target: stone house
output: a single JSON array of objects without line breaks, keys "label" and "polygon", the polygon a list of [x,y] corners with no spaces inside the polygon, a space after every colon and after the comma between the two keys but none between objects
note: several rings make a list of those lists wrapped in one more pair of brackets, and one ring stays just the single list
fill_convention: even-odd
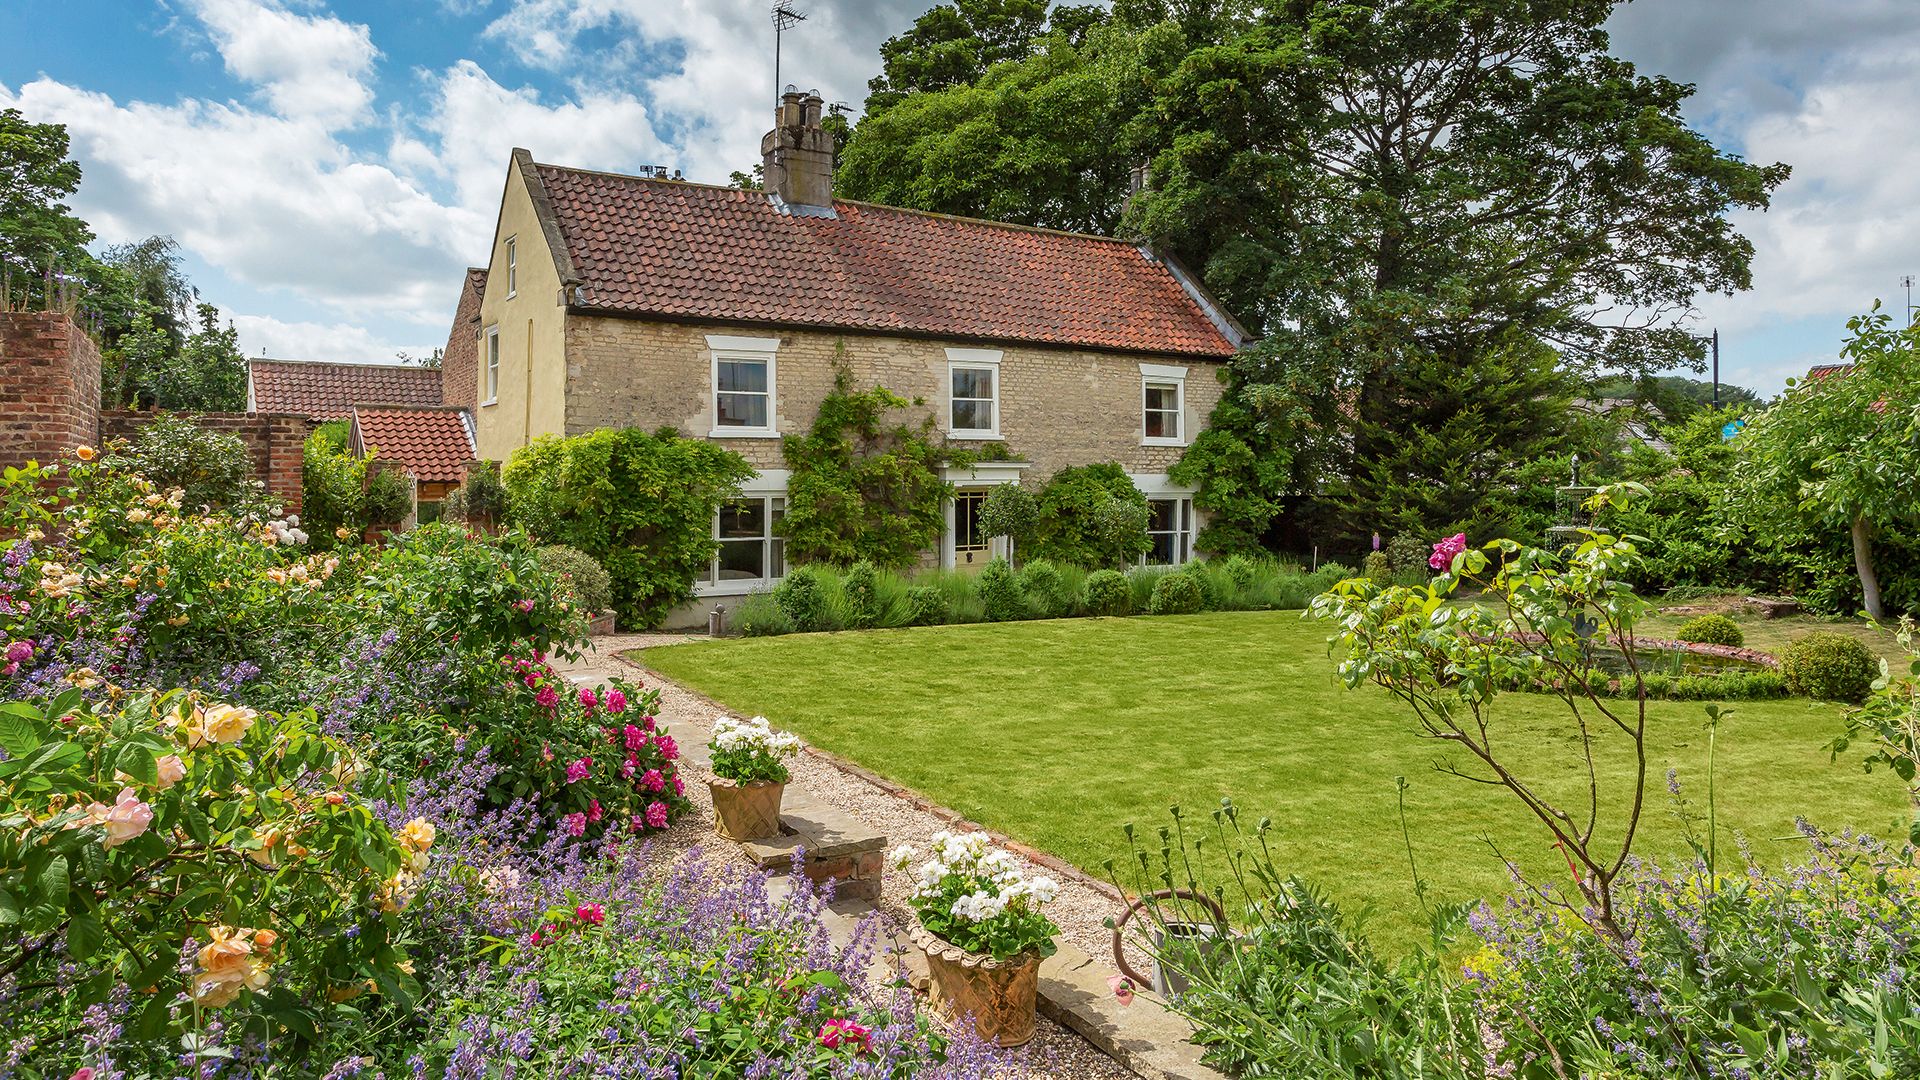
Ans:
[{"label": "stone house", "polygon": [[[1140,243],[832,199],[832,137],[821,129],[821,99],[788,92],[763,143],[764,192],[539,164],[523,149],[511,154],[489,266],[469,270],[445,361],[449,403],[472,408],[478,457],[498,461],[536,437],[639,425],[722,441],[752,463],[758,475],[713,523],[720,551],[698,589],[702,595],[733,595],[763,587],[784,572],[778,522],[788,482],[780,436],[807,431],[842,364],[858,386],[883,385],[927,410],[951,445],[1005,450],[974,466],[948,470],[958,493],[947,508],[947,531],[928,565],[984,566],[1001,542],[981,535],[974,517],[990,486],[1021,481],[1038,486],[1062,466],[1118,461],[1152,500],[1154,560],[1175,564],[1190,558],[1197,524],[1191,495],[1166,477],[1221,395],[1220,370],[1247,336],[1186,271]],[[471,387],[471,400],[455,401],[454,386]]]}]

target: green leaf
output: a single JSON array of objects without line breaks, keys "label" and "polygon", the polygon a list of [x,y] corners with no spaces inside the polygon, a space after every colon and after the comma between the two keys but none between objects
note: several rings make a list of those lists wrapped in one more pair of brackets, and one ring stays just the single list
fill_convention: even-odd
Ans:
[{"label": "green leaf", "polygon": [[0,925],[11,925],[16,924],[20,921],[22,910],[19,898],[12,892],[6,889],[0,889]]},{"label": "green leaf", "polygon": [[61,856],[48,861],[45,868],[34,882],[35,890],[43,902],[56,908],[64,908],[70,892],[70,872],[67,860]]},{"label": "green leaf", "polygon": [[141,745],[129,744],[123,750],[119,757],[117,769],[143,784],[151,786],[158,784],[158,776],[156,758],[151,750]]},{"label": "green leaf", "polygon": [[105,939],[105,930],[98,918],[90,913],[75,915],[69,923],[66,937],[68,951],[77,960],[84,960],[96,953]]},{"label": "green leaf", "polygon": [[26,756],[41,744],[33,721],[40,719],[39,713],[30,706],[19,702],[10,702],[0,706],[0,749],[4,749],[9,757],[18,758]]}]

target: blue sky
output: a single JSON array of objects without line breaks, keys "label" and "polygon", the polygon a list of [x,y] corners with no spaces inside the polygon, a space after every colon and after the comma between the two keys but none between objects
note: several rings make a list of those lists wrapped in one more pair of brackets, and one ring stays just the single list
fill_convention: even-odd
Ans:
[{"label": "blue sky", "polygon": [[[763,0],[405,0],[389,3],[308,0],[69,0],[53,5],[6,0],[8,33],[0,36],[0,105],[68,125],[87,178],[75,205],[107,243],[167,232],[182,242],[192,280],[237,321],[246,352],[331,360],[382,360],[444,343],[463,266],[484,257],[509,150],[521,144],[541,159],[615,171],[661,163],[714,183],[755,160],[772,90],[770,29]],[[1909,0],[1825,0],[1816,19],[1782,0],[1637,0],[1614,16],[1616,50],[1648,68],[1700,86],[1689,115],[1726,149],[1796,167],[1770,212],[1739,220],[1756,245],[1755,290],[1736,297],[1702,297],[1696,327],[1722,329],[1724,378],[1768,391],[1835,351],[1847,317],[1880,296],[1901,304],[1900,275],[1920,272],[1920,148],[1907,132],[1920,83],[1920,34]],[[858,104],[883,39],[905,28],[932,0],[810,0],[809,19],[787,41],[785,78]]]}]

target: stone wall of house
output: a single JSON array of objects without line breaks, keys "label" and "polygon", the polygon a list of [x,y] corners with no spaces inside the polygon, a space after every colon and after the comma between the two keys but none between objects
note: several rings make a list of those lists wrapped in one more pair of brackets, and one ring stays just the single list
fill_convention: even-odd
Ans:
[{"label": "stone wall of house", "polygon": [[[1189,439],[1201,430],[1222,392],[1220,361],[1004,344],[999,366],[1002,444],[1012,457],[1032,463],[1027,482],[1041,483],[1063,466],[1113,461],[1134,473],[1163,473],[1184,453],[1182,447],[1144,446],[1141,363],[1185,367],[1185,429]],[[770,337],[777,333],[764,327],[695,325],[570,315],[566,327],[566,434],[579,434],[602,427],[675,427],[685,434],[705,437],[712,429],[712,358],[707,336]],[[977,343],[947,342],[888,336],[787,330],[779,332],[775,365],[776,427],[781,434],[804,433],[815,419],[819,402],[832,389],[836,361],[846,363],[858,386],[883,385],[903,396],[923,402],[915,410],[947,428],[948,348],[984,348]],[[784,468],[778,437],[720,439],[760,469]],[[969,439],[955,445],[985,446]]]},{"label": "stone wall of house", "polygon": [[[288,513],[299,513],[302,497],[304,444],[311,428],[307,417],[288,414],[242,413],[192,413],[184,415],[198,427],[237,436],[246,447],[254,466],[254,476],[263,481],[269,494],[277,498]],[[102,442],[114,438],[133,439],[159,415],[153,411],[106,411],[99,415],[99,437]]]},{"label": "stone wall of house", "polygon": [[64,314],[57,312],[0,312],[0,466],[18,466],[31,459],[50,464],[66,449],[97,442],[102,359],[91,338]]}]

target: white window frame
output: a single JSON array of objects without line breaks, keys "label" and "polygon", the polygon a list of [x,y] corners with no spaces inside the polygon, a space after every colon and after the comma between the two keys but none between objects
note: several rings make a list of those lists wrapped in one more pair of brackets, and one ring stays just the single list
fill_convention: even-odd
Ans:
[{"label": "white window frame", "polygon": [[[999,350],[948,348],[946,352],[948,360],[943,396],[945,406],[947,434],[951,439],[985,441],[1002,440],[1002,391],[1001,364],[1003,353]],[[985,429],[962,429],[954,426],[953,407],[956,400],[953,396],[953,374],[959,370],[986,370],[991,373],[993,394],[990,399],[971,398],[958,400],[976,401],[989,400],[992,419],[990,427]]]},{"label": "white window frame", "polygon": [[1165,535],[1173,537],[1174,559],[1168,563],[1154,563],[1149,561],[1151,550],[1140,557],[1140,566],[1167,566],[1180,567],[1194,560],[1193,544],[1198,531],[1192,495],[1166,493],[1148,495],[1148,502],[1170,502],[1175,504],[1175,528],[1170,531],[1153,529],[1150,515],[1148,533],[1149,538]]},{"label": "white window frame", "polygon": [[[774,544],[782,544],[782,566],[785,566],[784,539],[774,532],[774,510],[772,500],[786,501],[789,472],[785,470],[764,470],[743,485],[738,495],[723,501],[762,500],[767,522],[766,531],[760,539],[762,545],[762,577],[753,579],[735,579],[724,581],[719,580],[719,552],[717,548],[704,576],[695,583],[695,595],[700,596],[737,596],[765,590],[777,584],[785,574],[767,577]],[[719,513],[717,509],[712,524],[712,536],[716,544],[721,543]],[[743,537],[728,542],[743,543]]]},{"label": "white window frame", "polygon": [[487,393],[486,399],[481,402],[482,406],[497,405],[500,379],[500,364],[501,350],[499,326],[496,324],[485,329],[482,344],[482,374],[483,386]]},{"label": "white window frame", "polygon": [[[1142,363],[1138,367],[1141,374],[1142,446],[1170,446],[1183,447],[1187,445],[1185,382],[1188,371],[1187,367]],[[1171,436],[1156,436],[1147,434],[1148,391],[1155,386],[1172,386],[1175,394],[1175,433]],[[1150,410],[1158,413],[1165,410]]]},{"label": "white window frame", "polygon": [[506,299],[513,299],[517,294],[517,236],[510,236],[504,240],[507,277],[507,286]]},{"label": "white window frame", "polygon": [[[711,411],[710,438],[764,438],[777,436],[779,421],[777,411],[778,402],[776,357],[779,343],[778,338],[756,338],[707,334],[706,339],[710,353],[709,392],[708,404]],[[757,427],[724,426],[720,423],[719,388],[720,365],[724,362],[761,362],[766,366],[766,425]],[[737,391],[727,393],[751,393]]]}]

